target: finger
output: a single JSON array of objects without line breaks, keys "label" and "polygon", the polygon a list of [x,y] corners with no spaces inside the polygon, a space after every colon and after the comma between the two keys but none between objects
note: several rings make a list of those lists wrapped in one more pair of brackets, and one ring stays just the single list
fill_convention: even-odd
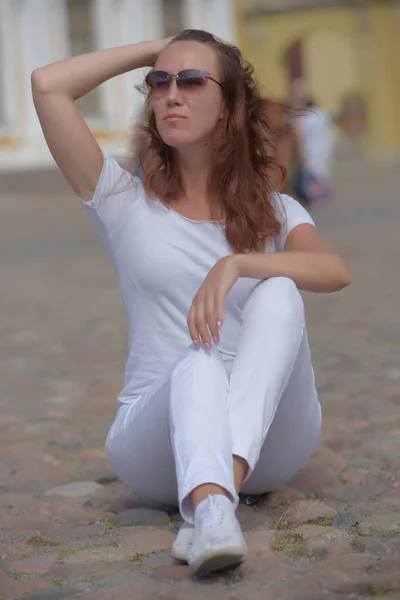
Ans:
[{"label": "finger", "polygon": [[206,321],[213,340],[214,344],[219,344],[219,331],[217,321],[218,321],[216,312],[215,307],[214,294],[208,294],[206,301]]},{"label": "finger", "polygon": [[225,299],[224,295],[220,294],[216,296],[215,308],[218,330],[220,330],[224,321],[225,305]]},{"label": "finger", "polygon": [[195,325],[196,329],[199,333],[202,341],[207,348],[210,349],[212,348],[211,338],[208,329],[205,316],[205,309],[204,302],[203,298],[197,298],[196,308]]},{"label": "finger", "polygon": [[192,305],[191,309],[190,309],[187,321],[188,326],[190,335],[193,342],[196,347],[200,347],[200,337],[198,332],[196,328],[195,322],[196,314],[196,310],[194,305]]}]

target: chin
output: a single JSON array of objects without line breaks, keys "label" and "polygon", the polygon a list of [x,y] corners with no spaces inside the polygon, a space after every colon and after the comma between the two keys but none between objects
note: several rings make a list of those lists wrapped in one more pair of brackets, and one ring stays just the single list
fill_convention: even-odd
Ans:
[{"label": "chin", "polygon": [[174,148],[179,149],[192,144],[194,140],[188,136],[186,132],[180,131],[174,130],[176,131],[166,131],[160,132],[161,137],[164,143],[169,146]]}]

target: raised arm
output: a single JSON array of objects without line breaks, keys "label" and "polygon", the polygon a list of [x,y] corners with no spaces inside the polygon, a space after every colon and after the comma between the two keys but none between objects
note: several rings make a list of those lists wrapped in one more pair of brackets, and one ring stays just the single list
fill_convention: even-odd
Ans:
[{"label": "raised arm", "polygon": [[101,150],[90,130],[75,105],[75,101],[106,81],[116,76],[135,69],[153,65],[159,53],[169,41],[167,40],[143,42],[85,54],[50,64],[32,72],[32,92],[35,106],[47,144],[58,166],[76,194],[86,201],[91,200],[102,169],[103,159]]}]

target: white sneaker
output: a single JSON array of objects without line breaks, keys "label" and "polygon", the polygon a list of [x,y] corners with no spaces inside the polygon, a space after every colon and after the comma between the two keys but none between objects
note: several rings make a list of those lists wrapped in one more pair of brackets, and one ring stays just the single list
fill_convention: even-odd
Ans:
[{"label": "white sneaker", "polygon": [[192,545],[189,551],[189,563],[194,573],[204,574],[236,567],[243,561],[247,553],[247,549],[240,526],[235,515],[234,508],[218,502],[218,497],[210,495],[207,499],[208,505],[199,517],[195,520],[194,536]]},{"label": "white sneaker", "polygon": [[188,523],[184,521],[179,530],[175,540],[172,546],[171,553],[174,558],[179,561],[184,563],[188,563],[188,557],[190,548],[192,544],[194,535],[194,525]]}]

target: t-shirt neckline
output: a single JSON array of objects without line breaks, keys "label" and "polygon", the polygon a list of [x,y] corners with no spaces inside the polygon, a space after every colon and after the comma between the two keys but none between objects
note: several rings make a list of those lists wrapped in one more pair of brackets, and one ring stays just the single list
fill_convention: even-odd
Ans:
[{"label": "t-shirt neckline", "polygon": [[197,220],[191,219],[180,213],[169,206],[167,206],[164,204],[165,207],[175,215],[188,222],[194,224],[206,224],[223,225],[225,224],[225,220],[216,221],[210,220]]}]

